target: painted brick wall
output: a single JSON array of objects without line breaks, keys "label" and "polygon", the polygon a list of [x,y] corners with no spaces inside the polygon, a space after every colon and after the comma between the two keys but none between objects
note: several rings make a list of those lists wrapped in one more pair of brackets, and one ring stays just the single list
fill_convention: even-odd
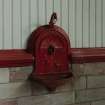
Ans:
[{"label": "painted brick wall", "polygon": [[28,78],[32,70],[32,67],[26,67],[8,68],[0,68],[0,105],[105,105],[105,63],[87,63],[83,64],[73,64],[73,68],[72,71],[74,75],[74,77],[66,81],[64,85],[57,88],[56,91],[52,92],[48,92],[45,87],[40,84],[39,84],[34,81],[29,81]]}]

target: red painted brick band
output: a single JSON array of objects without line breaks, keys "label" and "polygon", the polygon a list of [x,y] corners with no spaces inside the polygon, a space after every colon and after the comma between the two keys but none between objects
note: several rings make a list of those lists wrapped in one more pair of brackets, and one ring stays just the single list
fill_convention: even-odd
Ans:
[{"label": "red painted brick band", "polygon": [[72,51],[72,63],[85,63],[98,62],[105,62],[105,48],[73,48]]},{"label": "red painted brick band", "polygon": [[24,50],[0,50],[0,67],[16,67],[29,66],[33,64],[34,59],[32,55],[28,53]]},{"label": "red painted brick band", "polygon": [[[33,58],[32,54],[28,53],[24,50],[20,49],[22,50],[17,49],[19,50],[0,50],[0,67],[17,67],[28,66],[32,65],[34,61],[34,56]],[[72,63],[82,63],[97,62],[105,62],[105,48],[72,48]]]}]

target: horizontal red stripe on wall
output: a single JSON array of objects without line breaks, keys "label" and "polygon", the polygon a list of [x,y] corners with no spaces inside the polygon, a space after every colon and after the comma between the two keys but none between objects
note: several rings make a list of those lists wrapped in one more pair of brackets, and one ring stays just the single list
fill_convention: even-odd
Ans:
[{"label": "horizontal red stripe on wall", "polygon": [[32,65],[34,60],[33,56],[25,51],[26,50],[0,50],[0,67],[15,67],[28,66]]},{"label": "horizontal red stripe on wall", "polygon": [[105,48],[73,48],[72,51],[72,63],[85,63],[98,62],[105,62]]},{"label": "horizontal red stripe on wall", "polygon": [[[35,58],[31,55],[33,54],[28,53],[24,50],[0,50],[0,67],[16,67],[29,66],[33,65],[34,61]],[[82,63],[97,62],[105,62],[105,48],[73,48],[71,49],[72,53],[72,63]]]}]

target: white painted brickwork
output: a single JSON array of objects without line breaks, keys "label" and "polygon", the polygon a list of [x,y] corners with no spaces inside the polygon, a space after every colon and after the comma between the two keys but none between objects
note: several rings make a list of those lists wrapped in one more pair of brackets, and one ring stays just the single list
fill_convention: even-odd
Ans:
[{"label": "white painted brickwork", "polygon": [[7,68],[0,68],[0,83],[8,83],[9,81],[9,69]]},{"label": "white painted brickwork", "polygon": [[0,85],[0,99],[4,99],[8,98],[6,99],[11,98],[15,98],[25,96],[30,96],[31,94],[31,90],[30,86],[28,82],[15,82],[15,83],[1,84]]},{"label": "white painted brickwork", "polygon": [[102,63],[93,63],[77,64],[73,64],[73,72],[74,76],[66,81],[65,80],[65,84],[59,87],[57,87],[56,91],[52,92],[48,92],[46,88],[42,85],[34,81],[29,81],[28,78],[30,74],[32,71],[32,67],[25,67],[7,68],[1,68],[0,71],[0,105],[105,105],[105,64],[104,62]]}]

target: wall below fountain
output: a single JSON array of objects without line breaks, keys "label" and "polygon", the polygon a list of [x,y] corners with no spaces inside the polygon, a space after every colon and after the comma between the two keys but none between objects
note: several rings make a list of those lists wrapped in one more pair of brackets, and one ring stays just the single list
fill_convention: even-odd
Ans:
[{"label": "wall below fountain", "polygon": [[72,66],[72,70],[74,77],[67,80],[64,85],[57,88],[56,91],[52,92],[48,92],[48,90],[42,85],[34,81],[29,81],[28,78],[31,72],[32,72],[32,68],[31,66],[27,67],[23,67],[5,68],[0,68],[0,105],[105,105],[105,62],[99,62],[95,63],[89,63],[73,64]]}]

